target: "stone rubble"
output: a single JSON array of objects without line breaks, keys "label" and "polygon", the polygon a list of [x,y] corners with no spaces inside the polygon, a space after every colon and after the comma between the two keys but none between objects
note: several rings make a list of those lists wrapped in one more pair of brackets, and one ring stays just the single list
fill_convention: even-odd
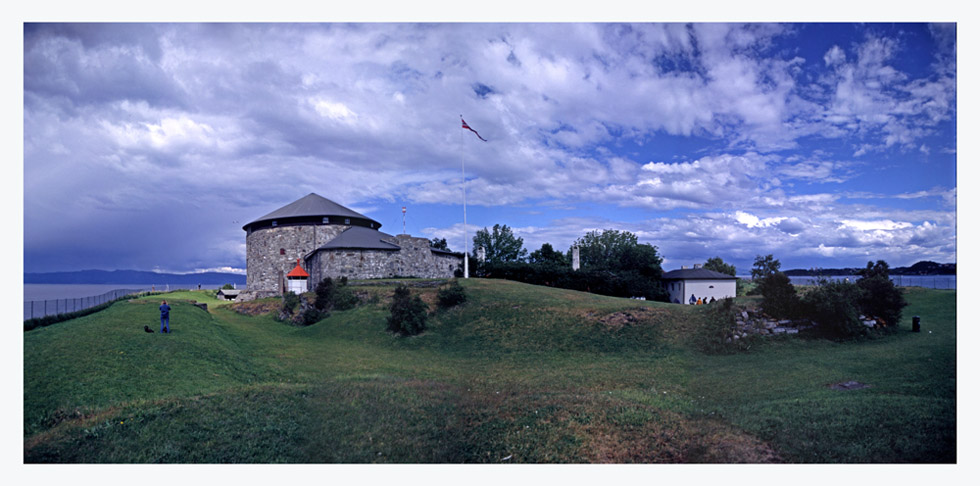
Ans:
[{"label": "stone rubble", "polygon": [[[736,312],[733,332],[726,338],[726,342],[733,342],[751,335],[769,336],[798,334],[800,331],[817,327],[818,324],[814,321],[806,319],[799,320],[775,319],[766,315],[760,310],[749,308],[743,308]],[[870,328],[880,328],[886,325],[882,319],[862,315],[858,317],[864,325]]]},{"label": "stone rubble", "polygon": [[732,342],[754,335],[764,336],[797,334],[802,330],[818,326],[813,320],[798,320],[774,319],[755,309],[745,308],[737,312],[735,318],[735,326],[732,333],[725,341]]}]

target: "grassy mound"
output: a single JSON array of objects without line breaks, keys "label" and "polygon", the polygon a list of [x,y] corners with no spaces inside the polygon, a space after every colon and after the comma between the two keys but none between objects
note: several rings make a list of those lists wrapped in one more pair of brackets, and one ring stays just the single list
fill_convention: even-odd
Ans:
[{"label": "grassy mound", "polygon": [[[705,355],[690,339],[704,327],[707,309],[619,299],[504,281],[465,280],[466,304],[438,311],[435,285],[413,287],[432,310],[425,333],[404,339],[385,332],[386,306],[394,285],[353,286],[364,304],[306,327],[286,326],[268,314],[246,315],[216,304],[205,311],[170,294],[115,304],[103,312],[24,333],[24,462],[115,463],[376,463],[381,463],[806,462],[955,462],[955,291],[910,290],[902,331],[878,340],[850,343],[780,338],[743,352]],[[171,335],[144,333],[142,325],[159,328],[157,305],[163,298],[172,303]],[[841,392],[827,386],[848,379],[871,385],[865,389]],[[923,315],[923,333],[909,333],[911,315]]]}]

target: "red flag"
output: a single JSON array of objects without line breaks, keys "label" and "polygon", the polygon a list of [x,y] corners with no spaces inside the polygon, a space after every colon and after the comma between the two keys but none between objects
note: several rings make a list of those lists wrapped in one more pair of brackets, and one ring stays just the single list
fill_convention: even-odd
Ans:
[{"label": "red flag", "polygon": [[487,142],[487,140],[483,139],[476,130],[472,129],[461,117],[462,125],[462,129],[467,129],[471,131],[478,136],[479,139],[485,142]]}]

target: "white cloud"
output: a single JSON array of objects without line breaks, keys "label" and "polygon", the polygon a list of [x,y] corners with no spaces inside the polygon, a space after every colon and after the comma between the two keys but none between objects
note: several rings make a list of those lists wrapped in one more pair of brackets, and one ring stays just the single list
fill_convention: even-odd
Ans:
[{"label": "white cloud", "polygon": [[840,223],[842,228],[852,228],[863,231],[867,231],[884,230],[888,231],[898,229],[908,228],[912,226],[912,224],[907,222],[897,222],[889,220],[866,221],[860,220],[842,220]]}]

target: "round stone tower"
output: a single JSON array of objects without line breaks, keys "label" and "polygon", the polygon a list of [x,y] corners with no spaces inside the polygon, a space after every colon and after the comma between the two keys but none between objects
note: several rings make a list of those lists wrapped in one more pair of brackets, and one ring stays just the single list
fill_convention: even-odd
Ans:
[{"label": "round stone tower", "polygon": [[247,290],[258,295],[273,295],[285,292],[287,283],[286,275],[294,268],[298,259],[304,259],[318,248],[335,238],[349,228],[357,226],[377,230],[382,225],[374,220],[351,210],[316,194],[311,194],[242,226],[246,233]]}]

